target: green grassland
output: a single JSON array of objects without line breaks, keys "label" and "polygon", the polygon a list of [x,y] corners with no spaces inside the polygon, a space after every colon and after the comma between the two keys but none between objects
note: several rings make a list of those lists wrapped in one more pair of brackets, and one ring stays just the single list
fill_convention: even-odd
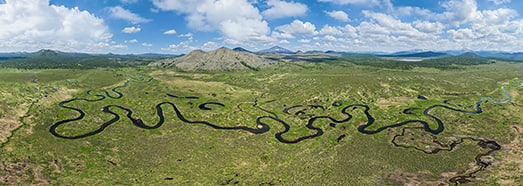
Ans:
[{"label": "green grassland", "polygon": [[[434,120],[424,115],[423,110],[435,104],[443,104],[460,109],[474,111],[473,105],[483,96],[505,99],[501,90],[503,85],[513,100],[508,104],[499,104],[487,101],[481,104],[482,114],[467,114],[440,108],[430,111],[445,123],[445,130],[436,137],[443,143],[464,137],[493,140],[500,144],[502,149],[485,158],[493,163],[471,180],[473,185],[514,184],[523,182],[522,157],[523,107],[523,63],[496,62],[450,69],[425,67],[399,68],[382,68],[344,60],[310,63],[294,62],[290,63],[282,62],[277,66],[257,71],[215,72],[184,72],[175,70],[140,67],[117,68],[36,70],[0,69],[1,99],[0,118],[16,115],[11,121],[19,124],[7,128],[0,150],[0,184],[106,185],[352,185],[454,184],[447,181],[450,177],[465,174],[474,169],[474,157],[487,151],[478,146],[475,141],[466,140],[451,150],[429,155],[411,148],[394,147],[391,141],[404,127],[392,128],[373,135],[359,133],[357,127],[367,121],[362,108],[351,109],[351,121],[331,127],[326,119],[313,124],[324,131],[323,135],[294,144],[281,143],[274,136],[285,128],[277,122],[266,120],[271,130],[262,134],[254,134],[244,131],[217,130],[205,125],[191,125],[180,121],[171,107],[163,107],[166,120],[160,128],[147,130],[137,127],[127,118],[124,109],[111,109],[122,118],[98,134],[75,140],[56,138],[49,131],[50,126],[59,121],[76,117],[79,113],[58,106],[59,102],[75,98],[96,99],[96,94],[117,94],[110,89],[124,85],[127,80],[129,86],[116,89],[124,96],[118,99],[108,97],[100,101],[75,101],[67,105],[84,110],[86,114],[84,119],[65,124],[56,131],[65,135],[77,135],[94,130],[114,116],[100,111],[106,105],[118,105],[131,109],[134,116],[151,126],[158,122],[155,106],[162,102],[173,102],[186,119],[207,121],[220,126],[245,126],[256,128],[256,118],[273,113],[290,125],[290,131],[282,135],[286,139],[294,139],[314,133],[305,127],[310,115],[343,118],[342,107],[351,104],[366,104],[376,121],[369,129],[373,129],[407,120],[418,119],[428,121],[432,128],[436,126]],[[430,140],[435,136],[418,129],[410,134],[417,139],[401,142],[421,148],[435,144]],[[308,109],[303,116],[285,114],[282,110],[295,105],[322,105],[325,109]],[[211,106],[212,110],[198,110],[198,105],[210,101],[220,102],[226,106]],[[196,96],[200,99],[174,98],[166,94],[181,96]],[[412,114],[401,113],[406,108],[415,108]],[[341,101],[341,107],[332,106],[333,101]],[[427,100],[416,99],[418,95],[426,96]],[[408,127],[420,127],[418,123]]]}]

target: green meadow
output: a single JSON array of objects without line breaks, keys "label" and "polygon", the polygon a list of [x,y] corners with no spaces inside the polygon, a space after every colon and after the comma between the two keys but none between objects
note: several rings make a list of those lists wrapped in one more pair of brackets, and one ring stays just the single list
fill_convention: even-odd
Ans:
[{"label": "green meadow", "polygon": [[[375,122],[366,129],[371,130],[409,120],[424,120],[433,128],[437,127],[435,120],[424,114],[424,110],[434,105],[445,105],[459,110],[475,111],[474,105],[484,95],[499,100],[507,99],[500,88],[504,86],[511,99],[506,105],[488,99],[481,103],[482,114],[469,114],[442,108],[435,108],[429,112],[442,121],[445,129],[437,135],[421,130],[412,130],[400,142],[404,145],[421,149],[448,148],[448,144],[467,138],[495,141],[502,148],[480,158],[490,165],[474,174],[469,185],[515,184],[523,182],[522,158],[523,138],[523,63],[497,61],[483,64],[450,68],[423,66],[404,68],[383,67],[342,58],[334,61],[314,62],[281,62],[275,66],[255,71],[193,72],[161,68],[135,67],[80,69],[0,69],[0,117],[1,121],[0,170],[0,183],[8,185],[297,185],[401,185],[410,184],[433,185],[442,184],[455,185],[449,179],[478,170],[477,156],[488,151],[473,140],[465,140],[451,150],[428,154],[414,148],[402,148],[393,145],[392,140],[406,127],[422,127],[418,122],[389,128],[375,134],[365,134],[358,131],[358,127],[366,124],[368,119],[362,107],[347,108],[352,118],[345,122],[336,123],[326,118],[317,118],[312,125],[322,130],[321,135],[290,144],[283,143],[275,137],[286,129],[280,121],[285,122],[290,128],[280,136],[289,141],[316,134],[307,125],[314,117],[326,116],[340,120],[348,117],[341,110],[352,104],[366,104]],[[161,106],[165,120],[160,127],[150,129],[140,128],[127,117],[128,111],[111,106],[112,114],[102,111],[105,106],[116,105],[132,110],[132,118],[152,127],[159,122],[157,104],[171,102],[186,120],[202,121],[226,128],[241,126],[256,129],[261,121],[271,128],[265,133],[256,134],[243,130],[221,130],[202,124],[190,124],[181,120],[173,107],[166,105]],[[61,124],[55,131],[63,136],[77,136],[98,130],[104,124],[118,116],[119,120],[111,123],[101,132],[78,139],[65,139],[50,134],[50,127],[58,122],[78,117],[80,112],[62,107],[58,103],[73,99],[65,105],[80,109],[86,114],[82,119]],[[210,102],[218,102],[224,105],[208,104],[208,111],[198,106]],[[410,108],[412,112],[407,114],[403,111]],[[262,118],[268,116],[279,119]]]}]

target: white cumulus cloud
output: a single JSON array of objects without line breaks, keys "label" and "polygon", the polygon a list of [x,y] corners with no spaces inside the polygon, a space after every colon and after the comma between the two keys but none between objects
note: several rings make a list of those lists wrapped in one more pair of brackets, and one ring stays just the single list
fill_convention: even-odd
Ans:
[{"label": "white cumulus cloud", "polygon": [[352,26],[353,25],[348,24],[344,26],[336,26],[324,25],[322,29],[318,32],[320,33],[318,34],[325,35],[337,36],[341,38],[344,37],[350,38],[354,38],[358,36],[357,29]]},{"label": "white cumulus cloud", "polygon": [[280,44],[290,44],[290,42],[289,41],[284,39],[284,40],[279,41]]},{"label": "white cumulus cloud", "polygon": [[298,42],[303,43],[309,43],[312,41],[308,39],[301,39],[299,40],[298,41]]},{"label": "white cumulus cloud", "polygon": [[437,15],[439,20],[443,22],[448,22],[454,26],[458,26],[465,23],[469,22],[478,18],[479,14],[477,13],[479,13],[477,9],[477,4],[476,0],[451,0],[444,2],[442,5],[447,11],[441,14]]},{"label": "white cumulus cloud", "polygon": [[116,44],[118,45],[113,45],[109,48],[120,49],[126,49],[129,47],[126,45]]},{"label": "white cumulus cloud", "polygon": [[337,20],[341,21],[346,22],[350,21],[349,17],[347,13],[343,11],[325,11],[326,14],[331,17]]},{"label": "white cumulus cloud", "polygon": [[414,22],[413,21],[414,26],[419,30],[423,32],[430,33],[441,33],[445,27],[442,23],[438,22],[420,21],[419,20]]},{"label": "white cumulus cloud", "polygon": [[181,34],[177,36],[179,37],[183,37],[192,38],[193,36],[193,34],[191,33],[187,33],[185,34]]},{"label": "white cumulus cloud", "polygon": [[141,28],[132,26],[133,27],[125,27],[124,30],[123,28],[121,32],[124,33],[130,34],[140,32],[141,30]]},{"label": "white cumulus cloud", "polygon": [[176,30],[172,29],[167,31],[166,31],[162,34],[169,35],[173,35],[177,33]]},{"label": "white cumulus cloud", "polygon": [[292,36],[297,35],[306,36],[310,36],[318,34],[315,25],[309,22],[303,22],[299,20],[294,20],[292,23],[276,27],[275,29],[280,31],[284,34],[286,34]]},{"label": "white cumulus cloud", "polygon": [[429,35],[424,33],[423,33],[418,30],[411,25],[410,23],[404,22],[393,17],[387,14],[364,11],[364,15],[372,20],[379,27],[386,30],[387,30],[388,33],[398,36],[397,35],[408,37],[423,38]]},{"label": "white cumulus cloud", "polygon": [[268,40],[270,39],[267,35],[271,32],[267,22],[263,18],[257,8],[252,5],[249,1],[245,0],[152,0],[155,7],[164,11],[173,11],[184,15],[189,28],[201,31],[218,31],[223,37],[222,39],[228,43],[242,43],[246,41],[253,41],[255,42]]},{"label": "white cumulus cloud", "polygon": [[153,44],[147,43],[142,43],[142,46],[146,47],[150,47],[154,45]]},{"label": "white cumulus cloud", "polygon": [[[305,20],[275,28],[272,35],[276,38],[288,38],[301,44],[294,50],[319,50],[378,51],[392,52],[396,51],[417,49],[440,50],[457,50],[461,49],[480,50],[494,50],[514,52],[519,52],[523,50],[523,20],[518,9],[513,7],[508,7],[509,0],[469,0],[453,0],[439,1],[439,7],[394,6],[395,1],[389,0],[316,0],[320,2],[326,2],[339,5],[356,4],[362,7],[363,17],[353,21],[355,26],[348,24],[344,26],[334,25],[324,25],[317,31],[305,26]],[[311,40],[311,43],[299,43],[306,40]],[[293,40],[298,35],[302,37]],[[501,5],[501,8],[492,4]],[[370,9],[365,7],[378,7]],[[494,5],[489,7],[485,5]]]},{"label": "white cumulus cloud", "polygon": [[301,16],[305,15],[308,9],[307,5],[303,4],[304,3],[293,2],[289,2],[278,0],[270,0],[266,2],[268,3],[267,4],[270,8],[262,12],[263,13],[261,14],[270,19],[273,19],[287,17],[292,17]]},{"label": "white cumulus cloud", "polygon": [[118,19],[121,19],[126,20],[134,24],[141,23],[149,22],[151,20],[141,17],[140,15],[133,13],[130,11],[125,9],[120,6],[114,6],[116,7],[112,7],[108,8],[108,9],[110,13],[110,17]]},{"label": "white cumulus cloud", "polygon": [[213,50],[218,48],[219,46],[219,44],[215,42],[210,41],[205,43],[204,43],[201,48],[202,50],[207,51]]},{"label": "white cumulus cloud", "polygon": [[128,43],[136,43],[139,41],[136,39],[132,39],[130,40],[126,40],[123,42]]},{"label": "white cumulus cloud", "polygon": [[190,36],[187,40],[179,42],[178,44],[171,44],[166,48],[161,48],[161,50],[169,51],[179,53],[186,53],[191,51],[192,50],[198,49],[198,48],[191,45],[193,42],[192,36],[191,38]]},{"label": "white cumulus cloud", "polygon": [[113,37],[103,19],[97,17],[89,12],[81,10],[77,7],[73,8],[69,8],[62,6],[50,5],[48,0],[10,0],[0,4],[0,50],[9,51],[20,51],[37,50],[43,48],[48,48],[67,51],[80,51],[89,52],[98,51],[102,48],[110,46],[109,40]]},{"label": "white cumulus cloud", "polygon": [[343,35],[343,32],[341,28],[333,26],[328,25],[324,25],[322,29],[319,32],[320,34],[325,35]]}]

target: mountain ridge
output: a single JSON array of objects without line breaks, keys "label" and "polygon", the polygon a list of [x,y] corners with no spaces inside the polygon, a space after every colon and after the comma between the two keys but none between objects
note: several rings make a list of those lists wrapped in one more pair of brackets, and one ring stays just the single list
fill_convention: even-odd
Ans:
[{"label": "mountain ridge", "polygon": [[285,48],[278,46],[273,46],[273,47],[255,52],[258,54],[267,54],[271,53],[286,54],[294,54],[297,52],[294,52]]},{"label": "mountain ridge", "polygon": [[444,56],[449,55],[449,54],[442,52],[427,51],[423,51],[421,52],[415,52],[411,53],[405,52],[400,52],[387,55],[380,55],[378,56],[385,57],[440,57]]},{"label": "mountain ridge", "polygon": [[255,54],[243,51],[236,51],[225,47],[221,47],[215,50],[207,52],[200,50],[194,50],[183,56],[174,58],[170,58],[162,60],[149,64],[149,66],[164,67],[174,67],[190,71],[212,71],[216,70],[220,71],[239,70],[257,70],[261,68],[269,66],[275,63],[274,61],[261,57]]}]

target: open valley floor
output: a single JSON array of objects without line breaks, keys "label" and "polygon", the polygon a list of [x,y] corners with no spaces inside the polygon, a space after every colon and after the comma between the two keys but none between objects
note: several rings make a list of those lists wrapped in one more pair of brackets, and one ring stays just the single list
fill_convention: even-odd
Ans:
[{"label": "open valley floor", "polygon": [[84,70],[71,69],[35,70],[1,69],[0,78],[1,85],[0,114],[2,123],[0,155],[0,183],[7,184],[98,185],[102,184],[117,185],[145,184],[162,185],[178,184],[225,185],[426,185],[452,185],[470,183],[475,185],[514,184],[523,182],[522,142],[523,124],[523,63],[500,62],[449,69],[418,67],[410,69],[381,68],[354,64],[346,61],[309,63],[301,62],[285,62],[260,70],[209,72],[186,72],[178,70],[144,67],[100,68]]}]

